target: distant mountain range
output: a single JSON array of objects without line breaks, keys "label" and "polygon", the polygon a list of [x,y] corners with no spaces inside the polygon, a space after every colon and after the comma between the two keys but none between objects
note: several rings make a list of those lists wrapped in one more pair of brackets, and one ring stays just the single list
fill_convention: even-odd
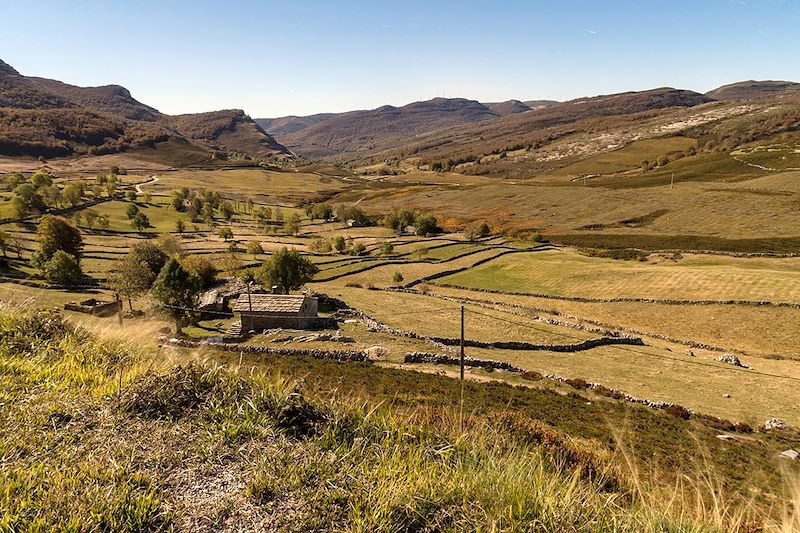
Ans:
[{"label": "distant mountain range", "polygon": [[556,103],[552,101],[540,101],[524,102],[517,100],[493,103],[486,103],[460,98],[435,98],[431,100],[411,103],[401,107],[387,105],[371,110],[318,114],[304,117],[292,116],[270,119],[255,119],[271,135],[282,138],[284,143],[298,154],[311,158],[335,157],[342,154],[375,152],[396,145],[413,136],[449,127],[478,122],[543,108]]},{"label": "distant mountain range", "polygon": [[568,102],[511,100],[503,102],[487,103],[458,98],[437,98],[400,107],[384,106],[369,110],[264,119],[254,119],[266,131],[297,154],[310,158],[356,160],[404,146],[412,146],[423,136],[434,145],[431,135],[459,144],[479,138],[506,136],[509,144],[514,144],[512,137],[535,130],[585,119],[624,115],[677,107],[691,107],[715,101],[736,101],[766,98],[798,89],[800,84],[780,81],[747,81],[724,86],[704,94],[692,91],[666,88],[577,99]]},{"label": "distant mountain range", "polygon": [[168,142],[185,144],[187,149],[206,154],[234,152],[259,157],[291,157],[291,152],[268,134],[241,110],[224,110],[205,113],[169,116],[134,99],[128,90],[121,86],[79,87],[50,79],[24,76],[0,60],[0,155],[45,157],[111,153],[155,146]]},{"label": "distant mountain range", "polygon": [[49,157],[136,151],[141,148],[172,147],[160,150],[168,160],[177,153],[190,155],[185,160],[200,161],[233,153],[265,158],[292,158],[296,154],[307,158],[367,164],[371,161],[415,158],[421,161],[468,161],[480,154],[492,154],[522,146],[531,148],[575,132],[585,132],[613,121],[637,127],[637,121],[692,108],[703,110],[708,105],[732,105],[745,101],[767,101],[800,94],[800,84],[786,81],[747,81],[726,85],[703,94],[692,91],[666,88],[582,98],[566,102],[513,100],[486,103],[460,98],[435,98],[398,107],[387,105],[375,109],[254,120],[238,109],[170,116],[137,100],[122,86],[80,87],[49,79],[22,75],[0,60],[0,155]]}]

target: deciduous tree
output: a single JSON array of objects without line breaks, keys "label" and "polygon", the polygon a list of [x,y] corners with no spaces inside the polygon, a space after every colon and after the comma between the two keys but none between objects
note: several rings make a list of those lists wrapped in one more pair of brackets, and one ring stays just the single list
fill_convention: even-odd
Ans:
[{"label": "deciduous tree", "polygon": [[181,334],[183,321],[192,319],[198,302],[198,297],[202,287],[202,282],[196,275],[183,268],[177,258],[171,258],[166,263],[154,281],[151,291],[152,295],[159,303],[160,308],[175,320],[176,334]]},{"label": "deciduous tree", "polygon": [[250,241],[247,245],[246,249],[247,253],[253,255],[254,260],[258,254],[263,254],[264,250],[262,246],[259,242],[255,241]]},{"label": "deciduous tree", "polygon": [[129,253],[127,256],[116,261],[114,271],[108,276],[108,283],[110,287],[122,297],[126,298],[129,304],[129,308],[133,311],[132,300],[148,291],[153,283],[155,276],[146,263],[140,260],[133,254]]},{"label": "deciduous tree", "polygon": [[301,256],[297,250],[289,250],[284,246],[272,255],[273,256],[259,268],[257,276],[264,286],[276,286],[281,293],[288,294],[291,290],[296,290],[312,280],[318,269],[311,261]]},{"label": "deciduous tree", "polygon": [[189,255],[179,260],[184,269],[197,276],[201,281],[204,288],[208,288],[214,284],[216,280],[217,270],[215,266],[206,258],[200,255]]},{"label": "deciduous tree", "polygon": [[50,259],[42,265],[42,274],[49,282],[61,285],[72,285],[79,279],[82,273],[78,261],[73,255],[69,254],[62,250],[57,250]]},{"label": "deciduous tree", "polygon": [[50,215],[46,215],[41,219],[36,233],[39,244],[39,250],[34,252],[32,261],[34,265],[40,268],[53,257],[57,251],[63,251],[72,256],[78,263],[83,242],[79,230],[63,218]]}]

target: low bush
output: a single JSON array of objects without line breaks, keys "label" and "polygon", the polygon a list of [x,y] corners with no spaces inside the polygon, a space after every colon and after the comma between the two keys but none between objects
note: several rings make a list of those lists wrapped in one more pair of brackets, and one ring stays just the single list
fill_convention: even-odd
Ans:
[{"label": "low bush", "polygon": [[247,394],[249,387],[243,380],[234,379],[218,371],[208,369],[193,363],[183,366],[176,366],[164,374],[149,372],[141,376],[124,391],[120,403],[120,408],[125,412],[150,419],[165,419],[176,420],[202,407],[229,401],[240,401]]},{"label": "low bush", "polygon": [[684,407],[676,404],[667,406],[664,410],[669,415],[686,420],[688,420],[692,415],[690,411]]},{"label": "low bush", "polygon": [[19,354],[31,354],[46,347],[51,343],[61,341],[71,332],[82,332],[69,324],[60,312],[52,311],[41,311],[32,314],[16,315],[6,315],[4,327],[0,331],[0,343],[12,353]]},{"label": "low bush", "polygon": [[530,381],[539,381],[543,379],[543,375],[538,372],[532,370],[528,370],[521,373],[520,376],[524,379]]},{"label": "low bush", "polygon": [[587,381],[581,378],[571,378],[565,380],[565,383],[574,388],[578,390],[584,390],[589,388],[589,385]]}]

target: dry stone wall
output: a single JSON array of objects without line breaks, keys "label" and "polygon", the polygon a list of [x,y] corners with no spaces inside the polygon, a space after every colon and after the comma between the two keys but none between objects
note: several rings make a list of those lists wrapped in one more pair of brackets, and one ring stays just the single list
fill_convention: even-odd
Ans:
[{"label": "dry stone wall", "polygon": [[193,341],[171,338],[172,339],[162,338],[160,344],[161,345],[191,348],[205,347],[223,351],[288,356],[301,356],[345,362],[368,362],[369,358],[364,351],[356,350],[335,350],[280,348],[250,345],[244,345],[236,343]]}]

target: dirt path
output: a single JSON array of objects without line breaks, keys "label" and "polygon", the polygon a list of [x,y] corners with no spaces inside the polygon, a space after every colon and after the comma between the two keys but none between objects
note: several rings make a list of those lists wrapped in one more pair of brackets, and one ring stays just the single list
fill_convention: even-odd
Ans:
[{"label": "dirt path", "polygon": [[149,185],[159,181],[159,180],[158,176],[153,175],[148,178],[148,181],[140,183],[136,185],[135,186],[135,191],[139,194],[143,194],[143,192],[141,188],[143,185]]}]

